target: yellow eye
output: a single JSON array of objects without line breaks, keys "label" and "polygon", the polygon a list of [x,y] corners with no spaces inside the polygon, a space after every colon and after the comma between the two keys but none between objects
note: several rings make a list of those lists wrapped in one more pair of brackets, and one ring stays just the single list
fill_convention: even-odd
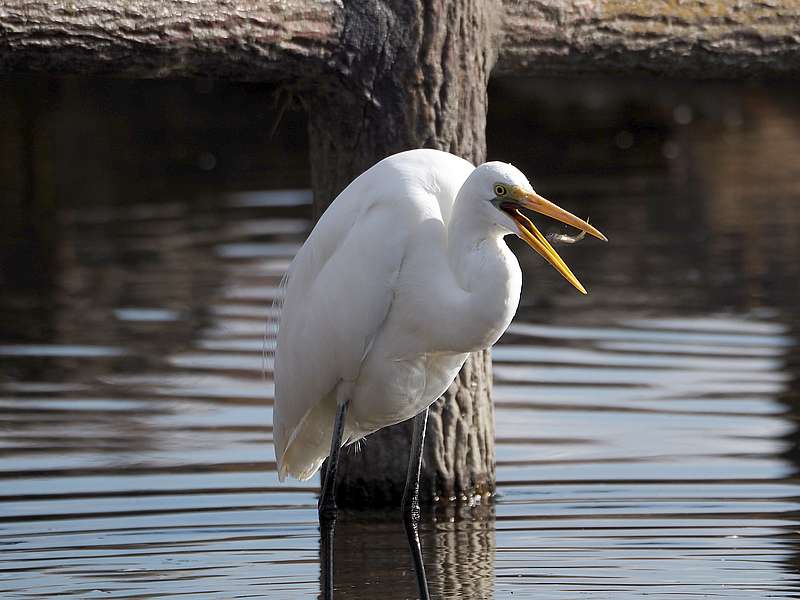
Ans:
[{"label": "yellow eye", "polygon": [[501,197],[506,195],[507,193],[507,189],[502,185],[498,184],[494,186],[494,191],[496,195],[496,196]]}]

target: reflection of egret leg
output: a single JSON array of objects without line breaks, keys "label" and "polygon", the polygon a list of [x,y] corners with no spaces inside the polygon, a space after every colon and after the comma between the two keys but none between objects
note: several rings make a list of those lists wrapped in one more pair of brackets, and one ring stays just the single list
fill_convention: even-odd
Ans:
[{"label": "reflection of egret leg", "polygon": [[420,516],[419,499],[419,481],[423,449],[428,413],[428,407],[414,418],[412,445],[408,466],[407,476],[402,503],[402,510],[406,531],[417,577],[417,582],[421,600],[429,600],[429,594],[418,532],[418,523]]},{"label": "reflection of egret leg", "polygon": [[325,466],[322,487],[318,505],[321,541],[322,577],[323,599],[328,600],[333,599],[333,549],[334,533],[337,511],[335,496],[336,475],[340,453],[344,425],[348,402],[344,401],[338,405],[334,423],[330,453]]},{"label": "reflection of egret leg", "polygon": [[320,519],[320,540],[322,579],[322,600],[333,600],[333,549],[335,518],[327,520]]}]

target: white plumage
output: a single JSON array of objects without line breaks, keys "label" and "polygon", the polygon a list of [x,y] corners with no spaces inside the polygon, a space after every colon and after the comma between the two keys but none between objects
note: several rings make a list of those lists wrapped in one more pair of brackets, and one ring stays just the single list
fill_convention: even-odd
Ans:
[{"label": "white plumage", "polygon": [[487,163],[477,168],[454,155],[434,150],[412,150],[386,158],[355,179],[330,205],[290,265],[280,319],[275,360],[274,440],[280,480],[290,475],[300,479],[310,479],[328,455],[337,403],[349,400],[342,445],[359,439],[381,428],[411,418],[437,399],[453,381],[469,352],[491,346],[506,329],[518,305],[521,282],[520,266],[501,238],[511,232],[521,236],[570,280],[575,278],[531,223],[515,210],[523,206],[553,216],[603,238],[593,227],[549,203],[546,211],[532,204],[543,200],[533,192],[525,176],[509,164]]}]

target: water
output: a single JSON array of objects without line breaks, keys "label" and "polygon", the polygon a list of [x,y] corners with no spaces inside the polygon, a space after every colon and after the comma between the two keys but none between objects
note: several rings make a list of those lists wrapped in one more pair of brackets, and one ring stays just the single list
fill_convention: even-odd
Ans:
[{"label": "water", "polygon": [[[608,246],[588,240],[562,250],[591,294],[581,298],[533,253],[514,243],[525,269],[525,292],[517,319],[494,351],[498,495],[490,506],[438,508],[423,519],[421,538],[431,589],[436,598],[800,598],[800,489],[797,442],[800,359],[798,268],[800,113],[746,90],[734,97],[740,120],[708,110],[688,127],[665,117],[648,129],[640,116],[621,124],[613,101],[573,109],[593,119],[568,126],[569,146],[531,122],[512,126],[543,141],[535,148],[506,146],[517,165],[534,174],[537,190],[597,224],[612,240]],[[100,196],[60,204],[52,243],[20,262],[3,294],[0,351],[0,591],[3,597],[116,598],[317,598],[320,585],[316,482],[278,484],[272,445],[270,365],[261,361],[264,327],[280,277],[309,228],[308,192],[301,189],[229,191],[221,188],[114,203]],[[336,529],[336,583],[339,598],[416,598],[403,528],[395,512],[344,513]],[[490,120],[497,139],[512,140],[500,110]],[[556,110],[548,121],[561,132],[565,115]],[[510,115],[521,111],[498,89]],[[701,97],[691,100],[695,115],[704,111]]]}]

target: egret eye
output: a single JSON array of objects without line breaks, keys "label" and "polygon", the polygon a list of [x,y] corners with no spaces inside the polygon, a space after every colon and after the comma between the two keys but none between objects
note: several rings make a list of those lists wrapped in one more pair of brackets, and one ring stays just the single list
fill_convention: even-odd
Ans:
[{"label": "egret eye", "polygon": [[494,192],[498,197],[502,197],[506,195],[507,194],[507,190],[505,186],[498,184],[494,186]]}]

